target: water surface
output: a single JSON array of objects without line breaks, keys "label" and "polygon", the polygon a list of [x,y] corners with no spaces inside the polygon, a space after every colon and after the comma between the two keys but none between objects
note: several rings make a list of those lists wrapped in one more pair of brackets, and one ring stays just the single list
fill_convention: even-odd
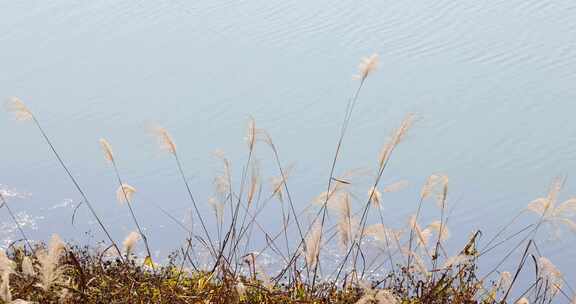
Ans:
[{"label": "water surface", "polygon": [[[296,163],[289,183],[295,203],[300,210],[324,189],[346,101],[358,84],[352,78],[360,58],[375,52],[381,55],[380,70],[368,79],[353,117],[337,173],[354,168],[376,169],[378,150],[407,112],[417,113],[420,119],[397,151],[385,173],[383,183],[408,179],[410,187],[385,197],[385,215],[391,226],[401,226],[415,209],[421,185],[429,174],[440,171],[450,176],[450,202],[455,204],[449,224],[455,232],[450,247],[458,248],[472,229],[482,229],[488,236],[536,197],[543,195],[555,175],[569,176],[562,199],[576,194],[576,184],[571,177],[576,168],[576,29],[576,3],[567,0],[521,1],[311,1],[159,1],[140,3],[133,1],[82,1],[6,1],[0,4],[0,96],[20,96],[36,114],[118,240],[133,229],[127,211],[116,203],[114,174],[104,160],[97,141],[104,136],[113,144],[123,178],[138,189],[135,202],[137,212],[150,234],[151,243],[161,254],[179,245],[185,234],[157,209],[156,204],[183,220],[190,205],[172,160],[144,131],[145,121],[157,121],[170,130],[178,146],[187,175],[207,218],[210,211],[205,201],[213,194],[212,178],[221,170],[221,163],[210,154],[217,149],[224,150],[233,163],[236,183],[246,157],[245,130],[249,114],[274,137],[284,164]],[[13,208],[29,221],[26,229],[34,239],[43,239],[55,232],[84,244],[103,239],[86,209],[80,209],[73,227],[70,218],[80,198],[33,125],[18,123],[3,113],[0,120],[1,151],[0,182],[6,190],[28,195],[10,198]],[[575,236],[566,231],[560,240],[544,243],[543,253],[561,266],[575,265]],[[276,174],[269,148],[259,144],[256,157],[261,160],[265,180]],[[279,214],[278,203],[274,201],[261,218],[262,225],[277,227]],[[368,179],[361,179],[352,189],[360,201],[365,199]],[[424,223],[440,216],[431,201],[425,208]],[[0,211],[3,227],[11,227],[8,215]],[[13,228],[10,233],[1,236],[7,241],[17,237]]]}]

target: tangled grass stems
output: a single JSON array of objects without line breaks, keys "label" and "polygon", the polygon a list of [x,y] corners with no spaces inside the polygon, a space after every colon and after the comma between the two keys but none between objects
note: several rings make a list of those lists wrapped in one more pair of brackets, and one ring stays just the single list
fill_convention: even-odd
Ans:
[{"label": "tangled grass stems", "polygon": [[185,186],[188,196],[192,203],[195,212],[198,218],[208,243],[211,251],[215,258],[217,254],[217,251],[214,246],[214,244],[207,229],[202,216],[200,212],[196,201],[192,193],[192,191],[183,169],[175,144],[171,136],[166,129],[156,125],[149,125],[149,132],[153,135],[157,137],[159,143],[161,148],[169,152],[173,157],[177,166],[178,171],[183,182]]},{"label": "tangled grass stems", "polygon": [[151,260],[150,261],[153,268],[152,256],[147,236],[144,233],[138,221],[133,209],[131,199],[131,193],[136,191],[132,187],[124,183],[120,175],[114,154],[111,146],[109,142],[105,139],[101,137],[100,142],[102,148],[106,159],[112,166],[119,186],[117,195],[117,199],[121,202],[125,202],[129,210],[132,219],[144,243],[147,254],[146,258]]},{"label": "tangled grass stems", "polygon": [[[415,213],[403,227],[387,227],[382,210],[382,194],[378,189],[392,156],[414,122],[414,115],[408,115],[381,149],[375,178],[361,187],[369,189],[367,198],[355,195],[351,171],[337,177],[335,172],[341,149],[365,80],[376,68],[378,57],[374,55],[363,60],[360,67],[359,84],[347,104],[331,166],[327,189],[298,213],[287,181],[290,169],[282,164],[277,148],[266,131],[258,129],[254,120],[250,118],[247,139],[248,151],[237,185],[233,186],[231,163],[224,156],[224,174],[215,180],[216,200],[212,201],[218,235],[217,244],[213,241],[186,177],[172,137],[164,128],[154,129],[162,148],[172,154],[194,210],[190,220],[198,219],[203,231],[197,233],[163,208],[155,206],[186,233],[185,241],[159,265],[151,261],[151,248],[132,207],[134,188],[126,184],[121,176],[110,144],[102,139],[105,158],[111,162],[118,184],[117,199],[126,203],[137,231],[130,232],[124,241],[125,257],[121,252],[87,200],[85,202],[112,244],[104,249],[65,244],[55,235],[47,247],[39,243],[32,244],[18,225],[25,244],[18,242],[0,253],[0,303],[238,303],[315,303],[458,304],[549,303],[560,296],[570,299],[574,291],[558,268],[538,250],[537,232],[548,223],[575,228],[576,197],[556,204],[565,179],[554,180],[546,196],[537,199],[505,225],[487,243],[480,245],[481,231],[475,232],[456,255],[450,256],[445,243],[449,236],[448,226],[455,203],[448,206],[448,177],[440,174],[430,175],[421,191]],[[255,153],[257,140],[262,140],[271,148],[278,175],[269,194],[264,193]],[[24,104],[16,99],[8,107],[21,120],[34,120],[51,149],[84,199],[85,195],[33,115]],[[486,275],[478,276],[479,259],[509,242],[514,245]],[[266,206],[277,198],[280,202],[281,226],[269,231],[259,218]],[[425,200],[435,196],[440,211],[439,218],[427,225],[420,223]],[[514,224],[525,211],[537,213],[537,221],[519,229]],[[533,261],[536,277],[523,290],[518,280]],[[501,266],[520,249],[524,248],[513,271],[505,271]],[[329,261],[322,252],[329,252],[335,242],[341,252]],[[266,272],[266,256],[273,257],[277,273]],[[145,248],[144,258],[137,251],[137,244],[142,238]],[[118,251],[119,259],[106,254],[110,246]],[[13,221],[19,225],[5,199],[1,198]],[[253,244],[253,236],[262,236],[264,244]],[[304,231],[301,218],[305,216],[311,216]],[[378,223],[369,225],[375,208]],[[297,231],[293,241],[289,234],[289,227]],[[352,201],[359,201],[357,209]],[[388,186],[384,192],[396,187]]]},{"label": "tangled grass stems", "polygon": [[59,163],[66,173],[83,199],[83,203],[87,206],[100,227],[115,249],[122,260],[122,255],[119,248],[101,219],[97,214],[82,188],[80,186],[78,182],[64,162],[62,158],[55,148],[52,142],[49,138],[36,117],[22,101],[16,97],[12,97],[7,103],[7,111],[14,113],[17,120],[27,121],[31,120],[39,130],[43,138],[49,146]]}]

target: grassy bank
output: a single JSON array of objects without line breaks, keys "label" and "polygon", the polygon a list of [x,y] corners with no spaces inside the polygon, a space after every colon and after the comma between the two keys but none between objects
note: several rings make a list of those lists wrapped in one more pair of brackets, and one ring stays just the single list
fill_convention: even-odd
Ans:
[{"label": "grassy bank", "polygon": [[[272,279],[257,272],[237,276],[227,269],[220,272],[200,271],[181,266],[182,255],[174,254],[166,264],[156,266],[138,259],[129,253],[124,256],[124,261],[110,256],[104,249],[98,250],[82,247],[67,245],[55,235],[47,246],[36,246],[33,252],[21,246],[10,247],[7,255],[2,254],[0,258],[1,268],[5,272],[0,290],[5,303],[22,303],[26,301],[36,303],[263,303],[476,303],[477,295],[482,292],[479,280],[475,276],[475,266],[473,262],[451,266],[435,274],[439,278],[433,283],[417,272],[404,269],[396,273],[391,273],[384,280],[339,286],[326,281],[313,287],[305,282],[275,283]],[[505,285],[499,284],[490,292],[484,292],[482,303],[497,303],[494,295],[504,291]],[[470,259],[474,258],[474,244],[472,240],[466,250]]]},{"label": "grassy bank", "polygon": [[[387,223],[382,207],[386,194],[403,188],[403,182],[384,185],[381,181],[388,165],[416,121],[411,113],[392,131],[376,157],[368,185],[356,182],[358,171],[339,168],[340,153],[363,87],[378,65],[378,55],[373,55],[362,60],[357,78],[358,86],[347,103],[325,187],[311,203],[303,207],[293,201],[289,181],[289,168],[282,162],[280,151],[269,134],[250,119],[246,139],[246,162],[241,165],[241,177],[234,181],[231,174],[232,163],[221,153],[217,155],[224,169],[214,180],[215,196],[207,200],[213,211],[212,217],[203,213],[193,185],[189,182],[175,141],[167,130],[156,125],[148,129],[172,161],[187,195],[181,198],[190,204],[196,229],[191,229],[163,210],[165,216],[186,231],[187,236],[166,262],[153,261],[145,224],[136,215],[132,201],[137,190],[124,179],[111,144],[105,139],[100,139],[100,144],[117,186],[116,195],[129,217],[134,230],[120,243],[109,231],[106,218],[101,217],[90,199],[34,113],[18,98],[9,99],[8,108],[17,119],[33,123],[80,197],[82,209],[86,207],[105,239],[101,247],[86,247],[64,243],[56,234],[46,245],[30,240],[10,207],[12,202],[0,194],[1,204],[19,229],[21,239],[0,253],[0,299],[6,303],[161,303],[484,303],[544,303],[573,301],[573,291],[555,265],[538,251],[539,231],[562,227],[576,228],[572,218],[576,211],[576,199],[558,201],[565,179],[555,179],[545,195],[531,202],[508,222],[502,224],[495,235],[481,238],[480,231],[473,231],[458,251],[450,251],[445,242],[450,236],[450,185],[448,176],[439,173],[431,174],[415,197],[414,212],[402,227],[393,227]],[[253,154],[257,148],[268,151],[276,173],[267,187]],[[266,229],[259,221],[263,209],[271,203],[276,204],[279,226]],[[504,250],[505,254],[489,258],[498,262],[493,269],[478,269],[480,259]],[[280,270],[269,273],[262,268],[262,256],[273,256]],[[423,224],[423,209],[435,204],[437,219]],[[327,257],[326,248],[338,248],[340,255]],[[257,236],[265,241],[265,247],[253,241]],[[519,219],[529,217],[530,224],[519,224]],[[143,254],[134,254],[138,245],[142,247]],[[512,262],[513,268],[503,269]]]}]

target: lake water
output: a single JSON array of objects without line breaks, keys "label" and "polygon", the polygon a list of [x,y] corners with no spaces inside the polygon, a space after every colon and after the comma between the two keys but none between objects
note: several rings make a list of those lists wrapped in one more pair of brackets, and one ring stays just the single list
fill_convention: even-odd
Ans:
[{"label": "lake water", "polygon": [[[121,240],[133,227],[127,211],[115,202],[116,185],[113,172],[104,160],[97,139],[105,136],[113,145],[123,178],[138,189],[134,202],[137,214],[150,234],[151,244],[161,255],[178,246],[186,234],[158,210],[157,204],[179,219],[184,219],[190,204],[172,159],[158,148],[143,126],[153,120],[168,128],[177,143],[188,178],[207,218],[211,214],[206,201],[214,192],[212,182],[223,166],[211,153],[222,149],[233,163],[236,186],[248,151],[243,139],[250,114],[259,126],[272,134],[285,165],[295,163],[288,185],[299,210],[325,189],[338,132],[347,100],[359,82],[353,79],[360,57],[380,53],[380,69],[368,78],[347,134],[337,175],[354,168],[376,169],[378,150],[406,113],[418,113],[418,121],[393,156],[382,183],[408,180],[407,189],[384,196],[384,213],[391,226],[400,227],[416,208],[420,188],[428,175],[440,171],[450,176],[451,230],[450,248],[458,249],[473,229],[482,229],[487,238],[535,198],[544,195],[554,176],[564,175],[568,177],[561,199],[576,195],[576,181],[571,177],[576,168],[576,2],[567,0],[451,1],[250,1],[62,1],[5,1],[0,4],[0,96],[20,96],[35,113],[117,239]],[[75,227],[69,223],[79,196],[32,124],[18,123],[6,113],[0,114],[0,185],[22,197],[9,199],[12,207],[27,222],[26,231],[35,239],[43,239],[55,232],[80,243],[92,243],[103,238],[85,208],[79,211]],[[576,265],[576,235],[566,230],[559,240],[542,242],[542,252],[563,268]],[[260,158],[265,182],[276,173],[270,149],[259,143],[255,157]],[[279,202],[273,201],[258,221],[274,230],[280,221]],[[5,210],[0,210],[4,240],[17,238]],[[351,188],[358,198],[357,207],[365,200],[368,184],[363,178]],[[425,207],[423,223],[439,217],[439,213],[431,201]],[[521,221],[534,222],[537,217],[526,215]]]}]

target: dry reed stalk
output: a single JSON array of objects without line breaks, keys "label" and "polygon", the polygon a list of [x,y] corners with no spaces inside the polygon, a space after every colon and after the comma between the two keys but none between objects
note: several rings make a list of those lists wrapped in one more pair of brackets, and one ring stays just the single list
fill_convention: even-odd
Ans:
[{"label": "dry reed stalk", "polygon": [[[339,157],[341,146],[352,116],[353,111],[357,102],[360,92],[368,76],[373,73],[378,65],[379,59],[377,53],[367,58],[363,58],[359,66],[359,77],[360,81],[358,86],[352,97],[349,101],[347,105],[344,118],[334,156],[332,162],[329,179],[328,180],[326,193],[330,193],[332,183],[337,161]],[[322,214],[320,225],[320,230],[322,231],[325,220],[328,200],[326,200],[321,208],[321,209],[314,219],[312,223],[313,226],[320,213]],[[316,264],[313,271],[312,288],[314,287],[317,275],[318,265]],[[308,230],[309,232],[312,227],[310,226]]]},{"label": "dry reed stalk", "polygon": [[[437,193],[436,190],[440,185],[443,190],[442,194],[447,194],[448,176],[441,174],[431,174],[427,179],[424,185],[421,190],[417,209],[415,217],[414,223],[416,223],[420,215],[422,208],[423,203],[425,199],[429,197],[433,193]],[[408,250],[412,250],[412,244],[416,227],[411,227],[408,246]],[[412,256],[408,256],[407,267],[410,267],[411,257]],[[443,202],[441,205],[444,206]]]},{"label": "dry reed stalk", "polygon": [[[379,168],[378,173],[372,187],[376,188],[379,184],[385,169],[393,152],[396,148],[403,140],[416,119],[414,114],[408,114],[403,120],[398,128],[393,131],[390,140],[385,146],[387,151],[385,154],[385,158],[379,157]],[[355,246],[353,245],[358,245],[354,258],[353,266],[355,267],[360,253],[360,249],[364,235],[365,228],[366,228],[368,212],[370,208],[372,199],[374,192],[369,195],[368,199],[363,208],[359,226],[360,228],[358,240],[353,243],[340,265],[337,277],[337,280],[343,268],[346,264],[351,252]],[[364,273],[362,273],[361,278],[363,277]]]},{"label": "dry reed stalk", "polygon": [[74,176],[66,165],[42,127],[37,119],[25,104],[20,99],[13,97],[7,102],[7,111],[14,113],[17,120],[28,121],[32,120],[46,142],[62,167],[65,171],[82,197],[83,201],[88,207],[91,213],[96,220],[101,229],[105,234],[119,255],[120,259],[122,259],[121,251],[98,215]]},{"label": "dry reed stalk", "polygon": [[[248,156],[245,164],[243,168],[240,183],[238,197],[236,204],[233,208],[231,223],[225,236],[213,269],[216,269],[218,266],[228,243],[230,243],[228,258],[237,257],[237,249],[241,239],[241,238],[237,236],[242,234],[243,227],[241,226],[239,231],[237,231],[237,227],[240,208],[248,174],[248,170],[254,153],[257,132],[255,121],[251,116],[248,125],[248,133],[247,137],[248,145]],[[246,213],[242,222],[243,226],[246,217]],[[234,270],[234,275],[238,269],[237,265]]]},{"label": "dry reed stalk", "polygon": [[159,143],[161,149],[168,151],[174,158],[177,166],[178,171],[185,185],[187,193],[193,205],[196,214],[199,220],[204,233],[210,246],[211,252],[216,257],[216,250],[213,243],[199,210],[195,199],[192,193],[191,188],[185,175],[183,169],[180,159],[177,152],[176,146],[171,136],[167,130],[159,126],[155,125],[150,125],[148,129],[150,133],[156,137]]},{"label": "dry reed stalk", "polygon": [[[130,185],[123,182],[117,164],[111,145],[106,139],[102,138],[99,141],[99,142],[104,153],[105,158],[112,166],[119,186],[116,192],[116,198],[119,203],[127,205],[129,212],[134,223],[144,243],[147,254],[147,259],[151,259],[149,260],[152,261],[152,257],[150,248],[147,236],[144,233],[142,228],[138,221],[134,211],[132,207],[132,199],[133,195],[136,191],[136,189]],[[153,261],[150,265],[154,265]]]}]

